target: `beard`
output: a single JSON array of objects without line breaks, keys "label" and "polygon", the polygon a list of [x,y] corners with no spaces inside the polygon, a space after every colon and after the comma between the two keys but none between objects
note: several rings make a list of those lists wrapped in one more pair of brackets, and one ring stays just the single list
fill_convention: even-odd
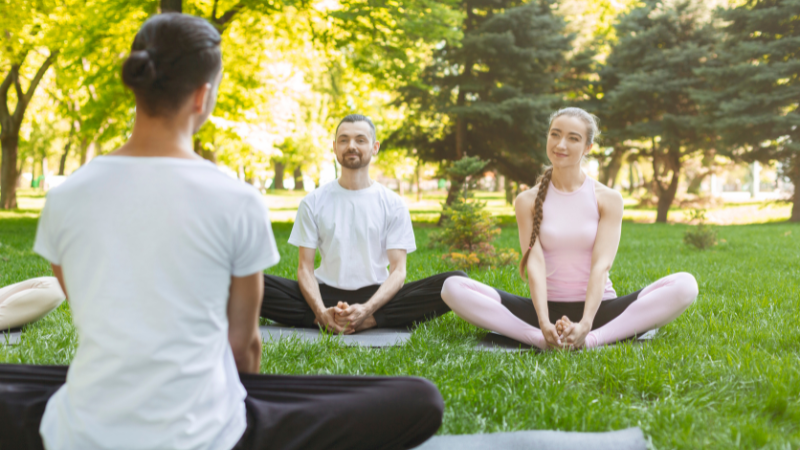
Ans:
[{"label": "beard", "polygon": [[[366,160],[363,155],[357,152],[347,152],[340,156],[337,155],[337,160],[341,166],[349,169],[354,170],[362,168],[369,165],[371,159],[368,154]],[[357,158],[348,158],[352,155]]]}]

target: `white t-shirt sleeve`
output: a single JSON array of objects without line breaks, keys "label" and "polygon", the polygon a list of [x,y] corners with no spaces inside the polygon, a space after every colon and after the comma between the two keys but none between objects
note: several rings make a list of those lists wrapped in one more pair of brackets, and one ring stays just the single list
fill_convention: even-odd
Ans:
[{"label": "white t-shirt sleeve", "polygon": [[57,266],[61,264],[59,254],[57,250],[56,232],[55,228],[57,224],[53,215],[53,207],[51,201],[47,201],[43,209],[38,222],[36,236],[33,251]]},{"label": "white t-shirt sleeve", "polygon": [[292,245],[299,247],[313,248],[317,249],[319,240],[319,233],[318,226],[314,219],[311,203],[308,195],[299,205],[295,221],[288,242]]},{"label": "white t-shirt sleeve", "polygon": [[386,249],[403,249],[410,253],[416,250],[415,238],[409,211],[404,205],[395,207],[389,216],[386,239]]},{"label": "white t-shirt sleeve", "polygon": [[259,196],[254,195],[249,197],[236,220],[233,232],[234,248],[231,271],[233,276],[240,277],[254,274],[278,263],[280,259],[272,229],[267,207]]}]

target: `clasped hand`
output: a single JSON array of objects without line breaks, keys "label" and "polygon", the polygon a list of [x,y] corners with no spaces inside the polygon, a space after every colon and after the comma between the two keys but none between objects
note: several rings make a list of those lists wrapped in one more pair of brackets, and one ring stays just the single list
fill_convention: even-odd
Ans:
[{"label": "clasped hand", "polygon": [[548,344],[552,348],[578,349],[583,347],[586,338],[591,329],[591,324],[583,321],[575,323],[571,322],[565,315],[557,321],[555,325],[547,323],[542,325],[542,331]]},{"label": "clasped hand", "polygon": [[368,309],[362,304],[356,304],[350,305],[345,302],[339,302],[337,306],[326,309],[321,316],[318,316],[314,323],[324,326],[328,330],[337,333],[352,334],[357,330],[370,315]]}]

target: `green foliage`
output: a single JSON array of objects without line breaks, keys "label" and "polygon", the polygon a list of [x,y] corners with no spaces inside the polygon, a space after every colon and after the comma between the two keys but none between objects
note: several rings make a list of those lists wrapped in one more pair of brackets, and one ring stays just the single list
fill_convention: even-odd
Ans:
[{"label": "green foliage", "polygon": [[601,73],[604,93],[603,117],[612,119],[607,125],[616,141],[637,140],[646,143],[641,152],[652,158],[655,183],[659,200],[657,221],[666,223],[668,211],[677,192],[683,158],[705,147],[714,138],[691,94],[693,89],[705,88],[706,82],[694,72],[713,55],[713,47],[718,39],[718,33],[711,24],[711,10],[706,0],[644,0],[638,7],[623,15],[616,27],[618,42],[613,48]]},{"label": "green foliage", "polygon": [[485,210],[486,203],[473,199],[476,182],[474,176],[480,174],[487,164],[478,157],[465,157],[446,168],[451,184],[458,186],[456,190],[459,194],[450,206],[443,204],[443,221],[442,230],[432,235],[430,246],[448,247],[452,251],[441,257],[462,269],[473,267],[493,265],[504,265],[519,258],[514,250],[497,251],[492,243],[501,231],[491,213]]},{"label": "green foliage", "polygon": [[433,54],[433,60],[425,69],[421,77],[422,84],[415,83],[402,87],[400,102],[409,109],[404,128],[394,136],[409,148],[416,148],[424,159],[430,161],[455,160],[466,154],[479,156],[489,161],[512,179],[533,185],[541,166],[546,160],[544,145],[549,113],[561,102],[560,90],[571,75],[567,58],[574,35],[564,33],[565,20],[553,12],[555,0],[537,0],[526,3],[514,0],[493,1],[471,0],[462,3],[464,36],[461,42],[448,41]]},{"label": "green foliage", "polygon": [[686,229],[683,239],[685,244],[692,246],[700,250],[705,250],[717,245],[717,231],[713,228],[705,224],[706,218],[704,209],[695,209],[690,212],[690,220],[696,223],[694,227]]},{"label": "green foliage", "polygon": [[[764,162],[777,160],[783,163],[784,173],[796,186],[800,186],[800,74],[800,0],[750,0],[737,7],[718,11],[719,18],[725,22],[723,42],[719,46],[718,56],[698,73],[708,79],[707,88],[695,91],[694,96],[704,107],[722,138],[719,148],[723,154],[748,161],[759,160]],[[795,189],[792,221],[800,221],[800,189]]]}]

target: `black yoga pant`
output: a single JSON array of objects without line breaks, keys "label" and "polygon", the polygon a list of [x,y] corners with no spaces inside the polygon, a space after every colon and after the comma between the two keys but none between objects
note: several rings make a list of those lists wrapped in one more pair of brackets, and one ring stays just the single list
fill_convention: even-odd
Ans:
[{"label": "black yoga pant", "polygon": [[[466,273],[459,270],[435,275],[424,279],[405,284],[394,297],[373,315],[379,328],[402,327],[410,327],[416,322],[421,322],[435,318],[451,311],[441,298],[442,287],[445,280],[452,276],[468,277]],[[316,328],[314,313],[303,296],[297,281],[264,274],[265,287],[261,311],[261,316],[286,325],[301,327]],[[335,307],[340,300],[351,304],[362,304],[367,302],[381,285],[373,285],[351,291],[320,284],[320,291],[325,308]]]},{"label": "black yoga pant", "polygon": [[[612,299],[602,301],[597,312],[592,325],[592,330],[599,328],[616,318],[636,300],[642,290],[638,290],[630,294]],[[517,317],[535,327],[539,329],[539,319],[530,297],[524,297],[508,293],[499,289],[495,289],[500,295],[502,304]],[[583,317],[585,302],[561,302],[547,301],[550,322],[554,323],[563,316],[567,316],[572,322],[579,322]]]},{"label": "black yoga pant", "polygon": [[[420,445],[437,431],[441,423],[444,405],[441,395],[432,383],[422,378],[401,377],[296,376],[239,374],[246,391],[247,429],[233,450],[346,449],[407,449]],[[0,450],[43,450],[43,445],[39,433],[40,422],[48,400],[66,381],[67,366],[43,366],[0,364]]]}]

